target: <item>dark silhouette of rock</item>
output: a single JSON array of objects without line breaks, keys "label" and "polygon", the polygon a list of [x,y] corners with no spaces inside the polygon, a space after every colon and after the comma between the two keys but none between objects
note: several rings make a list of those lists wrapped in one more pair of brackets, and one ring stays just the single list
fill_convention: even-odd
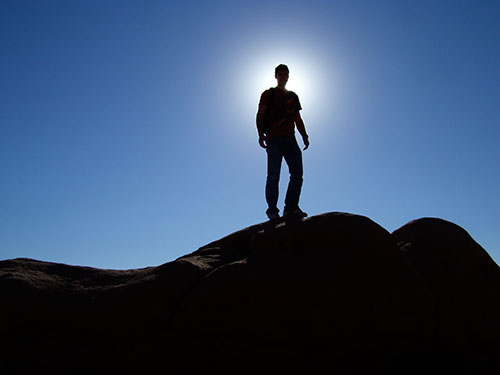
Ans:
[{"label": "dark silhouette of rock", "polygon": [[366,217],[340,213],[328,213],[297,222],[257,224],[213,242],[172,262],[155,267],[120,271],[71,266],[26,259],[0,261],[1,336],[7,347],[0,353],[1,367],[12,373],[38,372],[69,373],[79,370],[97,372],[121,371],[150,372],[160,368],[173,373],[188,373],[208,370],[239,373],[268,372],[328,372],[344,374],[375,370],[387,373],[489,373],[499,370],[500,362],[500,268],[478,244],[459,226],[439,219],[422,219],[411,222],[391,234]]},{"label": "dark silhouette of rock", "polygon": [[437,218],[423,218],[409,223],[393,233],[393,237],[427,285],[431,287],[434,299],[436,328],[434,341],[442,356],[447,356],[451,362],[460,362],[467,358],[467,363],[475,363],[477,368],[487,368],[487,364],[499,359],[500,355],[500,274],[498,266],[481,246],[477,244],[465,230],[455,224]]}]

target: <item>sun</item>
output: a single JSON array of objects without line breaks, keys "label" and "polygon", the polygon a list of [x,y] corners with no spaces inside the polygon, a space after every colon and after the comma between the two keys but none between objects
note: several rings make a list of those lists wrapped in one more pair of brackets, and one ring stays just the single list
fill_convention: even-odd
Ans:
[{"label": "sun", "polygon": [[314,74],[307,71],[307,64],[296,59],[275,57],[275,58],[263,56],[261,61],[255,63],[251,71],[252,78],[249,81],[248,93],[253,97],[259,97],[263,91],[271,87],[276,87],[277,82],[274,76],[274,68],[280,64],[286,64],[290,71],[286,89],[294,92],[298,95],[302,105],[312,103],[313,99],[314,90],[312,90],[315,80]]},{"label": "sun", "polygon": [[[331,120],[333,109],[337,103],[335,96],[336,88],[334,83],[335,70],[331,63],[329,56],[322,56],[324,49],[310,41],[299,38],[293,38],[295,43],[284,43],[282,38],[262,38],[237,40],[233,42],[234,48],[227,59],[230,63],[224,71],[224,92],[230,93],[225,101],[226,111],[230,113],[231,123],[228,127],[233,131],[239,131],[244,128],[248,134],[255,129],[247,125],[251,122],[255,122],[260,96],[266,90],[277,85],[274,75],[275,67],[281,64],[287,65],[289,69],[289,79],[285,88],[298,94],[302,109],[301,114],[307,129],[316,134]],[[235,127],[231,124],[241,119],[243,127]]]},{"label": "sun", "polygon": [[320,117],[325,107],[326,89],[322,75],[326,71],[319,64],[320,59],[307,51],[297,48],[288,50],[281,48],[277,49],[272,46],[265,49],[261,47],[259,52],[251,55],[239,66],[238,75],[242,82],[241,90],[238,94],[240,105],[255,111],[262,92],[272,87],[276,87],[277,82],[274,76],[274,68],[280,64],[286,64],[289,69],[289,79],[285,89],[295,92],[298,96],[303,109],[301,113],[305,120]]}]

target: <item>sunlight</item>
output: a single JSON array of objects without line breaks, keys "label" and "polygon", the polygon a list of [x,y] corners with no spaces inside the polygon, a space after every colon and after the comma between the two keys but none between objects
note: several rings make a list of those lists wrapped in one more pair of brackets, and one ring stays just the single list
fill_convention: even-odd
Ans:
[{"label": "sunlight", "polygon": [[311,47],[302,49],[298,47],[290,48],[277,47],[271,43],[264,46],[256,42],[254,48],[250,47],[239,55],[235,70],[232,74],[234,78],[231,82],[239,82],[240,88],[233,99],[235,108],[248,116],[254,116],[258,108],[258,102],[263,91],[271,87],[275,87],[277,83],[274,74],[275,67],[280,64],[286,64],[290,69],[289,79],[286,88],[298,94],[303,109],[301,114],[305,122],[311,127],[317,126],[326,111],[330,111],[335,104],[334,96],[335,90],[331,83],[334,72],[329,68],[325,68],[325,59],[314,53]]},{"label": "sunlight", "polygon": [[253,66],[248,68],[249,74],[247,78],[248,91],[245,100],[250,100],[250,95],[254,101],[259,99],[262,92],[268,88],[276,86],[276,80],[274,76],[274,68],[278,65],[283,63],[289,67],[290,71],[289,80],[286,87],[289,90],[293,91],[299,96],[302,106],[308,110],[312,109],[313,103],[317,104],[321,95],[318,95],[320,90],[317,86],[318,80],[316,73],[313,69],[313,65],[308,63],[304,58],[298,58],[289,54],[281,54],[277,53],[274,55],[282,55],[284,56],[263,55],[253,63]]},{"label": "sunlight", "polygon": [[[253,140],[256,134],[255,119],[261,94],[271,87],[276,87],[277,82],[274,76],[274,68],[280,64],[285,64],[290,68],[289,79],[286,88],[298,94],[302,108],[301,115],[308,131],[317,137],[325,131],[331,129],[331,123],[339,123],[335,116],[342,105],[339,101],[338,93],[340,92],[338,78],[337,63],[324,47],[322,40],[315,39],[305,34],[290,36],[288,32],[284,36],[282,31],[274,30],[274,35],[270,37],[273,32],[268,30],[257,35],[242,35],[232,36],[226,45],[232,46],[218,56],[218,64],[217,74],[220,84],[219,89],[221,93],[212,99],[218,103],[226,121],[222,124],[225,134],[231,133],[235,136]],[[253,143],[248,143],[249,147],[254,147]]]}]

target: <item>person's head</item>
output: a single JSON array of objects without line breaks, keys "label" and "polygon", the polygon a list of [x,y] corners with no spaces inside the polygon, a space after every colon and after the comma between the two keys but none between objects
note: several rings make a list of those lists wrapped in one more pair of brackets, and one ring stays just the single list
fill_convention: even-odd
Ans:
[{"label": "person's head", "polygon": [[278,86],[283,87],[285,86],[288,80],[289,76],[289,70],[287,66],[283,64],[279,64],[275,69],[275,78],[277,79],[278,85]]}]

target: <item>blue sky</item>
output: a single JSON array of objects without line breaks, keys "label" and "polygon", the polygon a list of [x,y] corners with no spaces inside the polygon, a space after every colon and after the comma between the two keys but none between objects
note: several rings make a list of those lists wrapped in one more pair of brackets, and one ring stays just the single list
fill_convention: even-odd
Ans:
[{"label": "blue sky", "polygon": [[[266,219],[264,192],[266,154],[257,144],[255,117],[260,93],[274,84],[274,66],[283,62],[291,68],[288,86],[299,94],[312,146],[303,154],[305,174],[300,206],[311,215],[332,211],[343,211],[368,216],[390,232],[419,217],[439,217],[462,226],[500,263],[500,167],[500,34],[498,1],[254,1],[250,2],[188,1],[5,1],[0,2],[0,172],[0,259],[20,257],[105,268],[136,268],[164,263],[234,231]],[[287,166],[283,166],[280,205],[286,188]]]}]

